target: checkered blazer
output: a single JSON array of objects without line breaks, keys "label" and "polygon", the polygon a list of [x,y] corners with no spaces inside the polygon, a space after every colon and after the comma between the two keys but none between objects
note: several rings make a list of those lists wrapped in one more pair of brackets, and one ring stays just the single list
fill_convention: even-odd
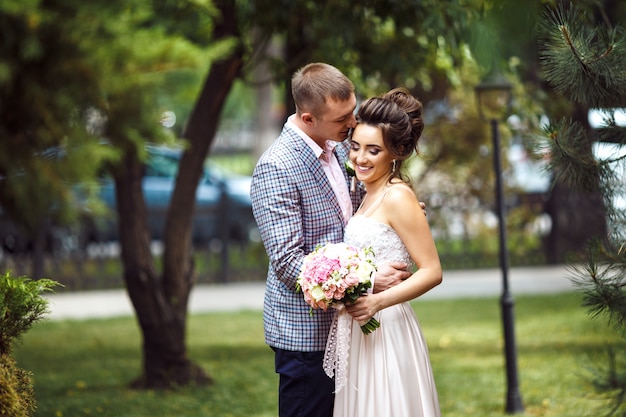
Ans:
[{"label": "checkered blazer", "polygon": [[[341,242],[344,234],[344,225],[340,206],[320,163],[313,151],[296,132],[286,125],[280,135],[260,158],[254,171],[251,188],[252,208],[269,260],[263,315],[266,342],[269,346],[292,351],[320,351],[324,350],[332,319],[332,313],[315,310],[312,316],[302,294],[295,292],[297,278],[304,256],[309,253],[319,244]],[[336,146],[335,151],[347,182],[348,178],[343,162],[347,159],[349,143],[345,141]],[[360,203],[361,196],[361,191],[351,194],[354,211]]]}]

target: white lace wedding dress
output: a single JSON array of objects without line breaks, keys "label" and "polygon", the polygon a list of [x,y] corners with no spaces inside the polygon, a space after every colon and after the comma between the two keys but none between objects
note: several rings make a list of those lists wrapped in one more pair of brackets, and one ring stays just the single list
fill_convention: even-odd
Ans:
[{"label": "white lace wedding dress", "polygon": [[[441,414],[427,346],[414,311],[409,303],[402,303],[382,310],[375,316],[380,323],[380,327],[368,335],[363,334],[358,323],[351,319],[351,335],[349,345],[349,353],[345,384],[335,395],[334,417],[439,417]],[[357,247],[372,246],[378,264],[388,261],[403,261],[413,264],[406,248],[393,228],[363,215],[354,215],[346,227],[344,241]]]}]

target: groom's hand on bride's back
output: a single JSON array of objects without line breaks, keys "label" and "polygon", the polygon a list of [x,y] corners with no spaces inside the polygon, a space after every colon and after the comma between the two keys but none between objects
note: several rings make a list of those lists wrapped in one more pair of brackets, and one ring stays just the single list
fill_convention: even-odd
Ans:
[{"label": "groom's hand on bride's back", "polygon": [[408,269],[408,265],[403,262],[387,262],[378,266],[378,270],[376,273],[373,292],[376,293],[381,292],[398,284],[412,275],[412,274]]}]

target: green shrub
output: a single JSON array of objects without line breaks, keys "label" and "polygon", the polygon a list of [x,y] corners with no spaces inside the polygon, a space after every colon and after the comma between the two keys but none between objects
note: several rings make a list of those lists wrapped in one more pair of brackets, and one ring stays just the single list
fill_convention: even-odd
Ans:
[{"label": "green shrub", "polygon": [[42,319],[47,312],[48,302],[41,294],[46,291],[50,291],[57,283],[51,280],[45,279],[34,281],[25,277],[12,278],[9,271],[0,276],[0,354],[9,354],[13,343],[36,322]]},{"label": "green shrub", "polygon": [[30,377],[31,373],[19,368],[16,364],[12,356],[8,354],[2,354],[0,357],[0,416],[21,417],[29,417],[33,415],[36,407],[34,391]]},{"label": "green shrub", "polygon": [[34,323],[42,319],[47,312],[48,302],[41,294],[52,289],[58,283],[45,279],[34,281],[24,277],[14,278],[7,271],[4,275],[0,275],[0,416],[23,417],[33,416],[35,409],[35,401],[34,392],[29,372],[21,369],[17,366],[11,352],[14,344]]}]

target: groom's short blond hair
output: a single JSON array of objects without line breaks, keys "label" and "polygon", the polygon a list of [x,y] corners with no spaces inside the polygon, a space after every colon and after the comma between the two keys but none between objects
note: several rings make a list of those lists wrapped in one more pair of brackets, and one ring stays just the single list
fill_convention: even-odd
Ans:
[{"label": "groom's short blond hair", "polygon": [[296,71],[292,78],[292,94],[296,108],[296,112],[300,114],[308,112],[318,116],[323,112],[325,103],[329,99],[336,101],[345,101],[350,99],[353,95],[355,91],[353,83],[339,70],[335,67],[331,65],[323,63],[311,63]]}]

